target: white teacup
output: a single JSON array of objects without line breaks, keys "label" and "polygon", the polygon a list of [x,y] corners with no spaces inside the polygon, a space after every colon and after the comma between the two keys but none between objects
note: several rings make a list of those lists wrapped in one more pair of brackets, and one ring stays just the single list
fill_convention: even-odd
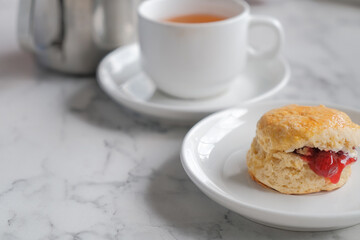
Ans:
[{"label": "white teacup", "polygon": [[[283,43],[283,31],[281,25],[276,19],[260,16],[251,16],[249,7],[246,2],[237,0],[150,0],[142,3],[138,9],[139,21],[139,38],[143,68],[146,73],[155,83],[160,90],[175,97],[193,99],[209,97],[219,94],[225,91],[241,71],[246,67],[247,57],[251,55],[257,58],[273,58],[278,54]],[[277,36],[271,49],[256,52],[248,43],[248,33],[249,27],[261,25],[271,28]],[[227,17],[225,20],[203,23],[177,23],[165,21],[170,18],[189,14],[208,14]]]}]

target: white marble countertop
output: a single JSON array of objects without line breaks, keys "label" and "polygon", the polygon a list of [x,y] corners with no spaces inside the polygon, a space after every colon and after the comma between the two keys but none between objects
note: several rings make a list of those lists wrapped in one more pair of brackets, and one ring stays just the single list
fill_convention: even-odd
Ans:
[{"label": "white marble countertop", "polygon": [[[16,38],[16,13],[17,1],[0,0],[0,27],[1,31],[0,46],[0,240],[37,239],[70,240],[167,239],[358,239],[360,225],[345,229],[321,233],[283,231],[254,223],[222,207],[205,196],[189,179],[180,164],[179,153],[182,140],[189,128],[164,125],[128,111],[112,102],[99,88],[94,78],[76,78],[53,73],[38,67],[33,58],[19,49]],[[360,73],[359,61],[360,51],[360,5],[339,1],[314,0],[298,1],[294,0],[262,1],[253,1],[253,12],[267,14],[278,18],[283,23],[286,33],[285,57],[289,60],[293,74],[289,84],[272,99],[306,99],[337,103],[358,108]]]}]

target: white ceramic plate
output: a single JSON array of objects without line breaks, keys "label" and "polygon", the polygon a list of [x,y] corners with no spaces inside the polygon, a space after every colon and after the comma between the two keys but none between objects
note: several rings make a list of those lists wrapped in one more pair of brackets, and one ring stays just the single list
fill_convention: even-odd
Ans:
[{"label": "white ceramic plate", "polygon": [[[340,189],[330,192],[296,196],[297,195],[285,195],[262,187],[251,179],[248,173],[246,163],[246,153],[255,134],[256,124],[259,118],[268,110],[295,102],[280,101],[276,102],[249,105],[245,107],[235,108],[216,113],[202,120],[191,129],[184,139],[181,155],[183,166],[191,179],[205,194],[220,204],[252,220],[266,225],[284,229],[304,231],[320,231],[347,227],[360,223],[360,163],[356,163],[352,166],[353,174],[347,183]],[[355,123],[360,123],[360,112],[339,106],[327,105],[346,112]],[[298,104],[314,105],[314,103],[302,103]]]},{"label": "white ceramic plate", "polygon": [[118,103],[140,113],[159,118],[185,122],[192,122],[197,121],[214,112],[238,105],[238,104],[254,102],[258,101],[274,94],[286,85],[289,79],[290,74],[290,70],[285,60],[281,58],[261,62],[249,61],[248,67],[243,74],[239,75],[237,79],[227,92],[214,98],[209,98],[202,100],[186,100],[171,97],[157,90],[154,84],[143,72],[140,66],[140,54],[138,45],[134,44],[119,48],[106,56],[99,65],[97,73],[100,86],[110,97]]}]

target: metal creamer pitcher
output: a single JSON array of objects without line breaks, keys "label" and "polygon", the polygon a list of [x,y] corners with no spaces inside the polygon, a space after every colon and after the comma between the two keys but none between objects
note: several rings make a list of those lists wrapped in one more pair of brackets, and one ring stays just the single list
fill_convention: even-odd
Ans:
[{"label": "metal creamer pitcher", "polygon": [[52,69],[68,73],[77,74],[90,74],[95,73],[98,63],[105,54],[119,46],[135,41],[136,10],[137,6],[141,0],[21,0],[19,5],[18,26],[18,33],[20,45],[24,48],[34,53],[41,64]]}]

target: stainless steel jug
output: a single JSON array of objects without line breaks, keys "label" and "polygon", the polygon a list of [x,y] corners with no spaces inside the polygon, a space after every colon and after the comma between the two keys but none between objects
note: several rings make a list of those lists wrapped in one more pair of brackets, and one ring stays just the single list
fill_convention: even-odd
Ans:
[{"label": "stainless steel jug", "polygon": [[135,23],[136,19],[136,10],[137,6],[141,0],[20,0],[18,20],[18,34],[20,45],[24,48],[34,53],[41,64],[55,70],[75,74],[91,74],[95,72],[98,63],[105,54],[119,46],[133,42],[136,37]]}]

